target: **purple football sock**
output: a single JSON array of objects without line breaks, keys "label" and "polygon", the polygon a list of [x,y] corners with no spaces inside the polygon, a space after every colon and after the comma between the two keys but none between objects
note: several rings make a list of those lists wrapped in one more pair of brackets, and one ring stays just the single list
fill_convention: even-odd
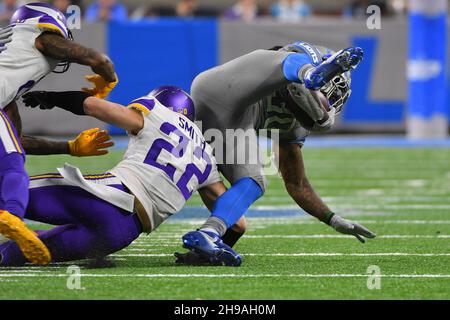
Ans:
[{"label": "purple football sock", "polygon": [[[45,243],[52,255],[52,262],[58,262],[84,259],[87,257],[93,246],[92,240],[96,237],[87,229],[82,227],[78,227],[74,225],[66,225],[64,226],[59,226],[47,231],[38,231],[39,238]],[[26,260],[18,246],[12,241],[8,241],[8,242],[0,246],[0,253],[2,254],[3,258],[0,264],[2,266],[20,266],[25,264]]]},{"label": "purple football sock", "polygon": [[23,218],[25,214],[25,209],[27,205],[29,197],[28,184],[29,186],[29,179],[24,167],[24,159],[22,154],[15,152],[3,156],[0,160],[0,209],[5,210],[21,218]]},{"label": "purple football sock", "polygon": [[21,251],[17,245],[14,241],[9,241],[0,245],[0,267],[6,267],[21,266],[25,264],[26,260]]}]

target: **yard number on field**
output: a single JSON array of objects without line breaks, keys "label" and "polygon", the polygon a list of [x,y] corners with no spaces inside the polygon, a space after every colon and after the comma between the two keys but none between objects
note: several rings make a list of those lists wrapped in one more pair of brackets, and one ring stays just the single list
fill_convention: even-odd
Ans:
[{"label": "yard number on field", "polygon": [[367,268],[367,272],[369,275],[367,281],[367,288],[370,290],[380,290],[381,288],[381,271],[380,267],[375,265],[372,265]]}]

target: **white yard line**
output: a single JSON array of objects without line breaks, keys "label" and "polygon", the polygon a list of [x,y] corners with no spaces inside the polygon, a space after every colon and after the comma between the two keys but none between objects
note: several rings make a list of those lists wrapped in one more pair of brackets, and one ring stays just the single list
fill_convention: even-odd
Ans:
[{"label": "white yard line", "polygon": [[[93,274],[83,273],[79,276],[87,278],[366,278],[370,276],[375,277],[368,274]],[[450,274],[382,274],[377,277],[386,278],[446,278],[450,279]],[[0,281],[1,282],[6,281],[1,278],[21,278],[44,277],[52,277],[67,278],[68,274],[52,274],[54,273],[42,274],[17,273],[15,274],[0,274]]]},{"label": "white yard line", "polygon": [[[266,217],[262,218],[258,217],[254,218],[248,218],[249,223],[253,226],[259,224],[265,224],[263,225],[272,224],[318,224],[318,221],[308,217],[294,217],[278,218],[275,216],[273,217]],[[391,220],[387,219],[383,220],[371,220],[359,219],[358,222],[365,224],[432,224],[430,225],[439,224],[450,224],[450,220],[417,220]],[[198,219],[193,220],[188,218],[187,220],[170,220],[167,222],[171,224],[192,225],[197,225],[203,223],[204,219],[202,220]],[[161,237],[157,237],[152,234],[149,238],[154,237],[158,239],[164,239]]]},{"label": "white yard line", "polygon": [[[347,235],[343,235],[335,234],[337,235],[326,234],[304,235],[301,234],[297,235],[276,235],[269,234],[265,235],[244,235],[242,239],[354,239],[354,236]],[[137,241],[132,244],[133,247],[149,247],[153,248],[162,247],[170,247],[179,245],[182,242],[178,241],[172,241],[175,239],[180,239],[183,234],[175,234],[170,237],[166,236],[163,238],[155,239],[155,237],[149,238],[146,240]],[[393,234],[389,235],[378,235],[375,239],[449,239],[450,235],[446,234],[426,235],[404,235]],[[164,240],[164,243],[152,243],[156,240]]]},{"label": "white yard line", "polygon": [[[350,205],[348,201],[342,202],[324,200],[334,207],[336,210],[345,211],[375,211],[386,214],[393,211],[418,210],[424,211],[433,210],[450,210],[450,205],[442,204],[413,204],[409,205],[401,204],[388,204],[384,205],[362,204],[354,203]],[[293,201],[289,198],[275,197],[270,197],[270,201],[275,205],[268,205],[253,207],[249,210],[260,212],[268,212],[272,217],[276,218],[278,213],[283,213],[283,211],[295,212],[302,213],[302,211],[299,207],[294,205],[290,206],[281,205]],[[367,212],[362,212],[363,214],[367,214]]]},{"label": "white yard line", "polygon": [[[345,235],[331,235],[327,234],[305,235],[273,235],[270,234],[266,235],[244,235],[242,239],[355,239],[355,236]],[[449,239],[450,235],[396,235],[378,235],[375,239]],[[170,247],[180,245],[181,241],[172,241],[168,243],[161,244],[157,243],[152,243],[153,239],[149,239],[148,241],[142,241],[138,243],[133,243],[133,247],[149,247],[153,248],[162,247]],[[174,235],[171,237],[166,237],[166,239],[177,239],[181,238],[181,234],[179,235]]]},{"label": "white yard line", "polygon": [[[139,248],[148,248],[153,249],[164,248],[170,248],[176,246],[180,246],[182,243],[181,239],[181,235],[176,237],[177,241],[179,238],[179,241],[173,242],[169,244],[164,244],[152,243],[150,240],[146,245],[145,243],[137,244],[132,244],[128,247]],[[126,250],[127,248],[123,249]]]},{"label": "white yard line", "polygon": [[[323,197],[322,200],[332,205],[341,205],[352,206],[365,205],[371,202],[383,201],[383,203],[395,205],[395,203],[403,203],[408,202],[419,203],[429,203],[432,207],[432,203],[438,203],[449,202],[450,198],[446,196],[426,197],[421,198],[407,197],[396,197],[374,196],[370,196],[369,201],[367,198],[363,199],[362,197],[367,197],[367,195],[356,195],[351,197],[347,196],[337,197]],[[291,203],[293,199],[286,195],[287,196],[281,195],[269,195],[264,197],[264,200],[273,204],[274,207],[278,207],[283,206],[287,203]],[[398,204],[399,207],[404,205],[402,204]]]},{"label": "white yard line", "polygon": [[[418,257],[450,257],[450,253],[412,253],[396,252],[374,253],[332,253],[334,252],[326,253],[327,252],[319,253],[314,252],[310,253],[303,252],[305,253],[270,253],[266,254],[262,253],[242,253],[243,257],[250,256],[275,257],[333,257],[337,256],[344,257],[366,257],[395,256]],[[114,254],[110,256],[117,257],[173,257],[173,254],[159,253],[140,253],[132,254],[134,253],[126,254]]]},{"label": "white yard line", "polygon": [[262,254],[256,254],[252,253],[248,254],[241,254],[244,256],[262,256],[285,257],[310,257],[308,256],[327,257],[343,256],[352,257],[364,257],[399,256],[424,257],[450,257],[450,253],[414,253],[392,252],[387,253],[284,253]]},{"label": "white yard line", "polygon": [[[249,220],[249,224],[266,224],[264,225],[271,224],[316,224],[319,222],[310,218],[287,218],[283,219],[277,218],[251,218],[247,220]],[[450,220],[388,220],[390,219],[382,220],[369,220],[359,219],[358,222],[365,224],[426,224],[450,224]]]},{"label": "white yard line", "polygon": [[19,280],[17,279],[0,279],[0,283],[5,282],[19,282]]},{"label": "white yard line", "polygon": [[400,204],[396,205],[350,205],[344,206],[336,205],[336,207],[347,208],[354,210],[409,210],[427,210],[446,209],[444,210],[450,209],[450,205],[427,205],[421,204],[411,205]]},{"label": "white yard line", "polygon": [[[344,235],[336,235],[319,234],[315,235],[244,235],[243,239],[302,239],[354,239],[354,236]],[[446,239],[450,238],[450,235],[380,235],[375,238],[378,239]]]},{"label": "white yard line", "polygon": [[[416,204],[409,205],[401,204],[378,205],[376,204],[353,204],[343,205],[335,204],[336,207],[343,208],[348,208],[354,210],[416,210],[448,209],[450,209],[450,205]],[[253,207],[251,208],[258,211],[271,211],[292,210],[296,210],[300,211],[299,207],[295,205],[282,206],[278,205],[263,205],[259,206]]]}]

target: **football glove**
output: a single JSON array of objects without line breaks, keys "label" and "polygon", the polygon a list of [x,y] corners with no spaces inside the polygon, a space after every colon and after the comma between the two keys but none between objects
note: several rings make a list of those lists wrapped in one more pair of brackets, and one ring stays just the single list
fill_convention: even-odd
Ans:
[{"label": "football glove", "polygon": [[343,218],[338,215],[334,214],[331,219],[329,224],[338,232],[343,234],[352,235],[356,237],[360,242],[364,243],[366,240],[362,237],[371,238],[375,238],[376,234],[371,231],[363,226],[357,223]]},{"label": "football glove", "polygon": [[303,80],[307,89],[317,90],[321,88],[335,77],[356,68],[362,60],[364,54],[362,49],[358,47],[352,47],[339,51],[317,66],[310,69],[306,72]]},{"label": "football glove", "polygon": [[82,92],[83,91],[92,95],[98,98],[102,99],[106,98],[109,94],[115,87],[118,83],[118,78],[116,74],[116,80],[113,82],[109,82],[105,80],[102,76],[96,74],[94,75],[90,75],[85,77],[87,81],[88,81],[94,84],[94,88],[82,88]]},{"label": "football glove", "polygon": [[331,107],[330,106],[330,110],[327,112],[328,116],[326,120],[322,122],[318,121],[315,122],[313,126],[312,130],[318,132],[325,132],[331,129],[335,122],[336,111],[335,108]]},{"label": "football glove", "polygon": [[6,28],[0,28],[0,53],[7,49],[6,44],[12,41],[12,36],[13,32],[12,28],[8,27]]},{"label": "football glove", "polygon": [[27,107],[35,108],[38,107],[43,110],[48,110],[52,109],[56,106],[48,100],[51,100],[48,98],[49,94],[48,92],[42,91],[34,91],[26,93],[22,96],[22,97],[24,105]]},{"label": "football glove", "polygon": [[70,152],[71,155],[80,157],[89,156],[95,156],[104,155],[110,152],[106,149],[114,145],[114,143],[106,130],[101,130],[98,128],[94,128],[92,129],[86,130],[80,133],[75,140],[68,141]]},{"label": "football glove", "polygon": [[86,115],[84,109],[84,102],[87,98],[91,96],[90,94],[80,91],[53,92],[39,91],[34,91],[26,93],[22,96],[23,102],[27,107],[36,108],[38,107],[43,110],[49,110],[58,107],[64,110],[68,111],[77,115]]}]

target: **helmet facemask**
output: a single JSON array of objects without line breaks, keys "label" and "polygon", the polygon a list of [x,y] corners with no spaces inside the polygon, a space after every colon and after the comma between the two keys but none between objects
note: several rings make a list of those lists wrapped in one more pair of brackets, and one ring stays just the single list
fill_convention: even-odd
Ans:
[{"label": "helmet facemask", "polygon": [[328,83],[323,87],[319,90],[325,95],[329,103],[330,107],[332,107],[336,110],[336,114],[341,112],[344,105],[347,101],[351,94],[350,83],[350,78],[346,74],[342,74],[335,77]]},{"label": "helmet facemask", "polygon": [[[351,83],[350,72],[345,73],[335,77],[328,83],[320,89],[321,93],[327,98],[330,107],[334,108],[336,114],[340,113],[351,94]],[[278,46],[271,49],[270,50],[284,51],[302,53],[307,53],[313,61],[312,65],[316,66],[319,65],[321,61],[325,61],[335,53],[334,51],[328,48],[320,46],[314,46],[305,42],[297,42],[299,43],[290,44],[283,47]]]}]

